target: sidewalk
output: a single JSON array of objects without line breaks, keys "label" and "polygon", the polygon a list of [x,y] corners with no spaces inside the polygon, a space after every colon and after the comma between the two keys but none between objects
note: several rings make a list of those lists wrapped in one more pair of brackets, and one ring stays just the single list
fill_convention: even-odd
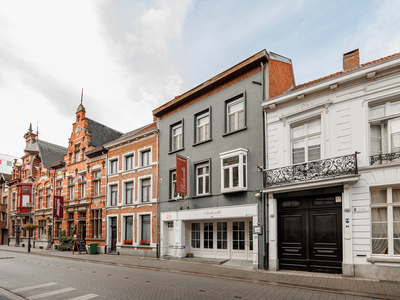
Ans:
[{"label": "sidewalk", "polygon": [[[400,299],[400,282],[391,282],[367,279],[342,277],[341,275],[332,275],[328,274],[284,271],[275,272],[262,270],[233,267],[177,260],[166,260],[154,258],[147,258],[136,256],[120,255],[100,254],[94,255],[55,251],[32,248],[31,255],[43,255],[67,259],[121,266],[175,272],[194,275],[214,277],[279,285],[294,287],[298,287],[335,292],[340,294],[381,299]],[[20,252],[27,253],[27,248],[23,247],[12,247],[1,245],[0,250],[9,252],[8,257],[13,252]]]}]

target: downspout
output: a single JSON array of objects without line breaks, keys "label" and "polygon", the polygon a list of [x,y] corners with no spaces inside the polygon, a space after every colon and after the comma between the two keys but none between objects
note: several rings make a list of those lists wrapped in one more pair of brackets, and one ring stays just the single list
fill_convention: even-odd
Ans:
[{"label": "downspout", "polygon": [[[108,230],[107,221],[107,210],[108,198],[107,200],[108,192],[108,176],[107,167],[106,167],[108,163],[108,150],[106,154],[106,159],[104,168],[106,169],[105,173],[106,177],[105,190],[105,222],[104,220],[105,226],[105,246],[104,253],[107,254],[107,248],[108,244],[107,235]],[[101,186],[100,184],[100,188],[101,190]]]},{"label": "downspout", "polygon": [[[8,236],[8,246],[11,246],[9,245],[10,239],[10,224],[11,224],[10,220],[10,216],[11,204],[10,206],[11,200],[11,188],[12,187],[8,186],[8,200],[7,205],[8,209],[7,214],[7,220]],[[6,183],[7,182],[3,183],[6,184]]]},{"label": "downspout", "polygon": [[54,242],[54,231],[55,233],[54,226],[54,200],[55,184],[55,170],[54,170],[52,182],[52,205],[52,229],[51,242],[51,246],[53,246]]},{"label": "downspout", "polygon": [[[267,234],[266,230],[265,197],[264,193],[262,193],[262,227],[264,228],[263,235],[262,250],[263,248],[263,269],[266,269],[266,234]],[[263,141],[262,146],[263,160],[263,170],[265,169],[266,163],[266,151],[267,147],[266,139],[267,141],[266,132],[266,115],[265,110],[263,113],[262,111],[263,117]],[[266,100],[265,99],[265,75],[264,66],[263,62],[261,62],[262,72],[262,101]],[[264,187],[264,172],[262,172],[261,186]]]},{"label": "downspout", "polygon": [[157,158],[157,171],[156,190],[157,195],[156,202],[156,216],[157,214],[156,221],[156,232],[157,236],[156,247],[156,257],[159,258],[160,256],[160,231],[159,226],[160,222],[159,209],[159,146],[158,148],[159,141],[158,122],[157,120],[157,131],[155,132],[156,136],[156,140]]}]

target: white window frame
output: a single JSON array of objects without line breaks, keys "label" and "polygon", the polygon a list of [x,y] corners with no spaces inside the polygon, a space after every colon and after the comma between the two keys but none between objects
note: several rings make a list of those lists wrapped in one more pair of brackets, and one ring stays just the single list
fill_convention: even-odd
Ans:
[{"label": "white window frame", "polygon": [[[370,235],[371,241],[371,255],[375,257],[392,257],[399,258],[400,254],[394,254],[394,222],[399,222],[394,220],[393,207],[400,207],[400,202],[393,202],[392,191],[394,189],[400,189],[400,187],[396,187],[376,188],[371,188],[371,192],[375,190],[386,190],[386,197],[387,203],[379,203],[373,204],[371,199],[371,237]],[[387,230],[388,250],[388,254],[374,254],[372,247],[373,233],[372,224],[375,222],[372,222],[372,208],[386,208],[387,214]]]},{"label": "white window frame", "polygon": [[107,226],[106,230],[107,234],[107,247],[111,248],[112,238],[111,222],[111,218],[116,217],[117,219],[117,240],[116,244],[117,246],[121,246],[122,240],[121,241],[121,237],[118,233],[118,230],[120,222],[120,215],[118,214],[112,214],[107,215]]},{"label": "white window frame", "polygon": [[[119,206],[120,205],[119,200],[119,182],[112,182],[108,184],[108,188],[109,192],[108,191],[109,197],[108,205],[111,207]],[[112,205],[112,189],[111,191],[112,186],[117,186],[116,205]]]},{"label": "white window frame", "polygon": [[[109,175],[113,175],[118,173],[119,171],[119,165],[118,160],[119,162],[118,158],[110,158],[109,161]],[[115,173],[113,169],[113,164],[115,163]]]},{"label": "white window frame", "polygon": [[[211,174],[210,169],[210,163],[208,162],[204,162],[206,163],[202,163],[195,165],[195,176],[196,184],[195,182],[196,188],[196,195],[199,196],[210,195],[211,193],[211,183],[210,178]],[[204,167],[208,167],[208,173],[202,174],[203,175],[198,175],[198,169],[202,168],[206,168]],[[200,178],[203,182],[203,189],[201,192],[199,189],[199,180]],[[206,192],[206,182],[208,181],[208,182],[209,190],[210,191]],[[208,180],[207,180],[207,176],[208,178]]]},{"label": "white window frame", "polygon": [[[243,96],[239,98],[238,99],[227,102],[226,103],[226,133],[230,133],[246,128],[246,105],[244,96]],[[239,110],[229,113],[229,107],[239,104],[239,103],[243,103],[243,108]],[[231,130],[230,131],[229,124],[229,117],[234,115],[235,117],[235,128]],[[243,127],[239,127],[239,113],[243,111],[243,119],[244,117],[243,123]]]},{"label": "white window frame", "polygon": [[[139,155],[138,160],[139,158],[139,166],[143,168],[143,167],[147,167],[152,165],[152,156],[153,150],[152,152],[152,147],[147,147],[142,149],[141,149],[138,151]],[[149,160],[148,164],[144,165],[143,164],[143,153],[149,151]]]},{"label": "white window frame", "polygon": [[136,222],[134,213],[129,213],[125,214],[121,214],[122,220],[121,237],[121,242],[124,246],[125,244],[122,242],[125,240],[126,230],[126,218],[129,217],[133,217],[132,230],[133,230],[132,235],[133,236],[132,241],[133,239],[132,245],[134,245],[136,244],[135,233],[135,222]]},{"label": "white window frame", "polygon": [[[221,162],[221,193],[227,193],[240,191],[244,191],[248,189],[248,172],[247,168],[248,162],[248,150],[244,148],[237,149],[225,152],[219,154]],[[236,157],[234,156],[239,156],[239,163],[234,165],[223,166],[223,160],[229,158]],[[238,170],[239,182],[238,186],[234,187],[233,184],[233,168],[238,165]],[[224,185],[224,169],[229,169],[229,187],[225,188]],[[246,157],[246,161],[244,164],[244,157]]]},{"label": "white window frame", "polygon": [[[318,117],[311,118],[301,122],[292,123],[290,127],[290,143],[291,163],[294,164],[298,164],[302,163],[309,162],[309,140],[316,137],[319,137],[320,141],[319,150],[319,159],[316,160],[321,160],[323,155],[322,154],[322,140],[323,142],[322,135],[322,119],[319,115]],[[300,126],[304,126],[304,130],[307,131],[308,129],[308,125],[313,122],[317,121],[318,119],[320,123],[320,131],[317,133],[308,134],[308,133],[300,137],[294,138],[293,137],[293,129]],[[304,161],[300,162],[294,162],[293,152],[294,148],[294,142],[299,141],[300,141],[303,140],[304,142]]]},{"label": "white window frame", "polygon": [[[124,171],[131,171],[135,169],[135,152],[131,152],[127,153],[123,155],[123,159],[124,163],[123,168]],[[127,159],[132,156],[132,164],[131,168],[127,168]]]},{"label": "white window frame", "polygon": [[[75,178],[71,177],[69,179],[69,186],[70,184],[69,188],[68,186],[70,195],[69,199],[71,200],[75,199]],[[72,182],[73,180],[73,184]]]},{"label": "white window frame", "polygon": [[[196,143],[200,143],[209,140],[211,137],[211,132],[210,134],[211,129],[210,122],[210,112],[208,111],[204,113],[196,116]],[[208,122],[201,125],[199,125],[199,120],[205,118],[208,117]],[[199,132],[201,128],[205,129],[203,131],[203,133],[201,137],[200,134]]]},{"label": "white window frame", "polygon": [[[102,230],[103,220],[104,214],[102,208],[96,208],[91,210],[93,210],[93,228],[92,233],[94,238],[102,238]],[[98,233],[100,233],[99,235],[95,237],[95,227],[94,225],[96,221],[97,221],[100,220],[100,226],[97,226]],[[94,211],[101,211],[101,218],[94,218]]]},{"label": "white window frame", "polygon": [[81,183],[80,184],[80,198],[84,198],[87,197],[87,186],[86,181]]},{"label": "white window frame", "polygon": [[141,222],[143,214],[144,215],[150,215],[150,246],[154,246],[153,241],[152,243],[153,238],[152,233],[153,225],[152,212],[139,212],[141,213],[137,213],[137,245],[141,246],[139,244],[141,240],[142,226]]},{"label": "white window frame", "polygon": [[[131,205],[135,203],[136,202],[135,191],[135,180],[132,178],[123,181],[123,204],[126,205]],[[128,183],[132,183],[133,187],[132,196],[133,196],[132,203],[127,203],[127,199],[126,186]]]},{"label": "white window frame", "polygon": [[[180,122],[179,123],[171,127],[171,151],[177,151],[183,149],[183,124],[184,123]],[[180,128],[181,130],[181,132],[177,134],[174,134],[174,130],[176,130]],[[178,143],[175,149],[175,137],[178,141]]]},{"label": "white window frame", "polygon": [[[369,132],[369,152],[371,156],[389,153],[395,153],[400,151],[393,151],[392,148],[393,148],[390,129],[392,122],[396,121],[400,121],[400,112],[396,112],[391,106],[392,102],[393,103],[399,102],[398,106],[400,104],[400,100],[393,100],[393,99],[385,102],[371,103],[368,107]],[[381,140],[380,145],[381,151],[378,153],[373,153],[372,144],[372,133],[371,126],[381,126],[381,134],[380,138]],[[371,109],[382,106],[384,110],[383,116],[379,117],[371,118],[370,115]]]},{"label": "white window frame", "polygon": [[[176,170],[171,170],[170,173],[170,198],[175,200],[181,198],[180,193],[177,193],[176,190]],[[174,177],[175,174],[175,180],[173,179]]]},{"label": "white window frame", "polygon": [[[140,203],[144,203],[144,204],[153,202],[152,193],[153,186],[153,182],[152,175],[147,175],[138,178],[138,200],[136,200]],[[149,201],[143,202],[142,199],[142,184],[143,180],[147,180],[145,179],[150,179],[149,197]]]}]

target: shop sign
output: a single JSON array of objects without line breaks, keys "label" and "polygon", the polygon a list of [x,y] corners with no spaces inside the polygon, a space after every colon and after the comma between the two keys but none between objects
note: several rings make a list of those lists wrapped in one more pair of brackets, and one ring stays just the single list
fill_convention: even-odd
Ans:
[{"label": "shop sign", "polygon": [[207,217],[213,218],[216,215],[222,215],[222,211],[220,210],[205,210],[207,211],[203,211],[203,215]]},{"label": "shop sign", "polygon": [[185,195],[187,195],[187,158],[177,155],[176,158],[176,166],[177,170],[176,172],[177,176],[176,181],[176,192]]},{"label": "shop sign", "polygon": [[53,213],[54,217],[61,218],[63,217],[63,207],[64,205],[63,196],[54,196],[54,198]]}]

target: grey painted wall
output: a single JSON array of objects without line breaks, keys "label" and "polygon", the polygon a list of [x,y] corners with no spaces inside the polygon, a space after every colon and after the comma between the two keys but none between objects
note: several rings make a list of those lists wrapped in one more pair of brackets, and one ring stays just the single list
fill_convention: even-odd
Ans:
[{"label": "grey painted wall", "polygon": [[[255,165],[263,166],[263,128],[262,111],[260,103],[262,99],[262,86],[251,82],[253,81],[262,82],[262,73],[260,72],[171,115],[159,121],[159,167],[161,181],[159,188],[160,212],[191,209],[207,208],[255,203],[259,204],[259,220],[261,224],[261,199],[254,196],[256,189],[262,188],[262,172],[259,172]],[[248,190],[227,194],[221,194],[221,166],[220,153],[240,148],[248,149],[247,164]],[[176,154],[189,157],[188,178],[188,189],[189,195],[188,200],[168,202],[170,195],[170,170],[176,168]],[[246,129],[225,136],[225,101],[237,96],[245,92],[246,102]],[[211,160],[210,176],[211,188],[211,196],[192,198],[195,194],[195,163],[204,160]],[[195,118],[196,114],[211,107],[211,141],[194,146]],[[183,138],[184,150],[169,154],[170,146],[170,125],[184,119]],[[259,244],[263,239],[259,235]],[[262,246],[258,245],[261,251]],[[262,251],[259,252],[262,257]]]}]

